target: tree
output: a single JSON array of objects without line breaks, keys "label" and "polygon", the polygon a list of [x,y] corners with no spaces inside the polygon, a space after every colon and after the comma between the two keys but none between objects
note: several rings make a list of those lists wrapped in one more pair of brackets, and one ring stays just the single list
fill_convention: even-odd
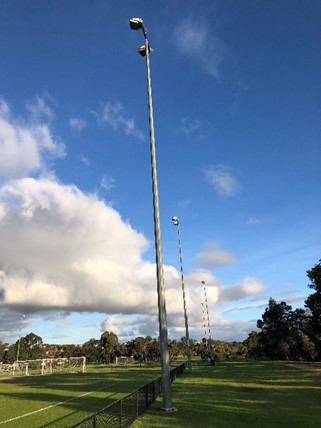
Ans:
[{"label": "tree", "polygon": [[85,356],[88,363],[96,363],[100,362],[101,358],[101,354],[102,346],[100,341],[93,338],[83,344],[82,347],[82,351],[84,356]]},{"label": "tree", "polygon": [[178,341],[174,339],[169,341],[169,352],[171,360],[177,360],[181,352],[180,347],[180,345]]},{"label": "tree", "polygon": [[319,358],[321,358],[321,259],[313,268],[307,271],[307,275],[311,282],[308,287],[316,291],[309,295],[305,302],[305,306],[309,309],[310,313],[309,323],[310,331],[310,336],[312,340],[315,345]]},{"label": "tree", "polygon": [[10,355],[9,354],[10,347],[8,343],[4,343],[0,341],[0,361],[4,363],[4,364],[8,364],[10,360],[9,359]]},{"label": "tree", "polygon": [[148,335],[146,338],[142,337],[137,337],[129,342],[127,343],[127,347],[129,356],[133,356],[135,360],[142,362],[146,361],[147,355],[147,350],[148,344],[151,339]]},{"label": "tree", "polygon": [[309,339],[308,333],[309,329],[309,319],[306,310],[299,308],[292,311],[292,307],[284,302],[277,303],[274,299],[270,298],[268,307],[266,308],[261,320],[257,320],[257,327],[261,329],[259,336],[259,343],[262,350],[262,354],[273,359],[314,359],[316,354],[313,343]]},{"label": "tree", "polygon": [[45,351],[43,347],[43,342],[41,337],[33,333],[30,333],[24,337],[22,337],[16,342],[15,347],[15,351],[17,355],[18,345],[19,347],[19,360],[30,360],[43,358]]},{"label": "tree", "polygon": [[266,308],[261,320],[257,320],[257,327],[262,330],[259,334],[263,352],[268,357],[274,359],[285,359],[289,358],[289,349],[290,329],[291,331],[290,323],[292,307],[283,301],[278,303],[272,298],[269,299],[268,307]]},{"label": "tree", "polygon": [[115,333],[106,331],[101,335],[100,342],[103,349],[103,355],[102,355],[104,362],[109,363],[111,363],[115,361],[115,357],[117,356],[119,346],[118,339],[117,335]]},{"label": "tree", "polygon": [[254,331],[250,332],[247,339],[243,342],[246,347],[246,354],[249,356],[253,357],[258,358],[261,356],[262,352],[261,346],[259,333],[257,331]]},{"label": "tree", "polygon": [[147,360],[150,361],[159,361],[160,359],[160,343],[159,338],[157,339],[153,338],[155,339],[149,338],[152,340],[148,341],[147,348]]}]

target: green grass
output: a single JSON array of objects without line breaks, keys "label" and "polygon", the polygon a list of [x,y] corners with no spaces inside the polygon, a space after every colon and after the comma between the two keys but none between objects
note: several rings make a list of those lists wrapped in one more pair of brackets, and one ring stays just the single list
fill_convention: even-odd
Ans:
[{"label": "green grass", "polygon": [[117,400],[125,396],[136,389],[150,382],[160,376],[160,367],[142,368],[138,367],[126,368],[109,368],[97,367],[87,367],[87,373],[71,374],[54,374],[42,376],[14,377],[0,379],[0,427],[10,428],[67,427],[82,420],[86,417]]},{"label": "green grass", "polygon": [[[213,427],[224,428],[261,428],[292,427],[317,428],[321,426],[321,373],[279,364],[239,360],[218,362],[217,366],[194,364],[192,372],[186,370],[184,374],[176,379],[172,387],[173,405],[178,408],[178,412],[168,413],[159,410],[162,405],[161,396],[151,407],[133,426],[133,428],[168,427],[209,428]],[[87,367],[87,373],[21,377],[0,380],[0,428],[13,428],[68,427],[160,376],[160,367],[137,367],[125,368]]]},{"label": "green grass", "polygon": [[281,364],[267,364],[263,362],[254,362],[242,361],[226,361],[220,362],[215,366],[202,365],[194,366],[192,372],[186,370],[183,376],[177,378],[172,387],[173,404],[179,411],[174,413],[167,413],[159,410],[162,405],[161,397],[154,403],[148,412],[135,422],[132,428],[167,427],[192,427],[245,428],[253,427],[268,428],[280,427],[303,428],[317,428],[321,426],[321,373],[308,371],[302,368],[289,367]]}]

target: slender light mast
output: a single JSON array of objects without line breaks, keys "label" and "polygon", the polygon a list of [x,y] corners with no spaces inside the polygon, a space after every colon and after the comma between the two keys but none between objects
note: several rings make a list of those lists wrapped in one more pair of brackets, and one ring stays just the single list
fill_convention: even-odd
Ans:
[{"label": "slender light mast", "polygon": [[208,338],[207,344],[209,357],[211,361],[211,363],[214,363],[215,362],[214,355],[214,351],[212,348],[211,330],[210,323],[210,319],[208,305],[207,293],[206,288],[205,281],[201,281],[201,284],[202,282],[204,288],[205,304],[207,315],[207,323],[209,339]]},{"label": "slender light mast", "polygon": [[177,226],[178,234],[178,242],[179,250],[180,262],[181,278],[182,290],[183,298],[183,302],[184,318],[185,322],[186,342],[186,349],[187,353],[188,365],[189,370],[193,369],[192,368],[191,361],[191,356],[190,341],[189,336],[188,319],[186,302],[185,287],[184,280],[183,265],[182,248],[180,230],[180,222],[178,218],[176,217],[172,217],[173,225]]},{"label": "slender light mast", "polygon": [[21,340],[22,328],[23,319],[25,316],[26,315],[22,314],[20,316],[20,324],[19,337],[17,351],[17,355],[16,362],[18,362],[19,361],[20,349]]},{"label": "slender light mast", "polygon": [[157,177],[156,156],[154,128],[152,96],[149,54],[152,50],[148,42],[146,28],[144,27],[142,18],[132,18],[130,21],[130,28],[134,30],[142,29],[145,40],[145,45],[139,48],[139,53],[146,58],[147,91],[148,97],[149,121],[152,180],[153,207],[154,211],[154,232],[156,256],[157,289],[158,297],[159,334],[160,340],[161,366],[162,391],[163,399],[163,410],[168,411],[176,411],[172,404],[169,362],[168,337],[166,308],[162,251],[159,206],[158,189]]}]

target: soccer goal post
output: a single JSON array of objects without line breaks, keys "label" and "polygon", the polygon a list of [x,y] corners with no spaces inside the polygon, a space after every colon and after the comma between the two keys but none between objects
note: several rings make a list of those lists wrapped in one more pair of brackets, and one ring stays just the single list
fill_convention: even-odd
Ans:
[{"label": "soccer goal post", "polygon": [[27,375],[32,374],[40,374],[42,375],[54,373],[73,373],[86,372],[86,357],[55,358],[40,359],[32,360],[21,361],[13,363],[13,375],[16,372]]}]

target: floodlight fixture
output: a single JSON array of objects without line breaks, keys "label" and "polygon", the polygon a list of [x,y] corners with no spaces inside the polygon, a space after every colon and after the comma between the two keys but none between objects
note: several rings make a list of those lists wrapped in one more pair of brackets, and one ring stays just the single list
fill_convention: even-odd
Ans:
[{"label": "floodlight fixture", "polygon": [[[138,47],[138,51],[141,56],[145,57],[146,55],[146,47],[147,46],[143,45],[139,48]],[[148,43],[148,52],[151,53],[153,52],[153,50]]]},{"label": "floodlight fixture", "polygon": [[141,18],[131,18],[130,21],[130,28],[133,30],[137,30],[142,29],[144,28],[143,23],[143,19]]},{"label": "floodlight fixture", "polygon": [[173,224],[176,226],[180,225],[179,224],[179,220],[178,217],[174,216],[175,217],[172,217]]}]

